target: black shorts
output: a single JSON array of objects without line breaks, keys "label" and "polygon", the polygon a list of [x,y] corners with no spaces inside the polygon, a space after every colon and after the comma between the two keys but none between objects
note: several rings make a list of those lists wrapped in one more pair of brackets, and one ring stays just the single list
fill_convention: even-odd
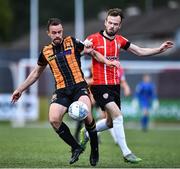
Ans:
[{"label": "black shorts", "polygon": [[105,105],[110,102],[115,102],[120,109],[121,109],[120,91],[120,85],[92,85],[90,88],[94,98],[97,103],[101,108],[103,110],[105,110]]},{"label": "black shorts", "polygon": [[51,103],[57,103],[62,105],[66,107],[69,107],[72,102],[76,101],[83,95],[87,95],[89,98],[89,90],[86,82],[80,82],[80,83],[73,85],[73,86],[60,89],[57,89],[54,93],[51,100]]}]

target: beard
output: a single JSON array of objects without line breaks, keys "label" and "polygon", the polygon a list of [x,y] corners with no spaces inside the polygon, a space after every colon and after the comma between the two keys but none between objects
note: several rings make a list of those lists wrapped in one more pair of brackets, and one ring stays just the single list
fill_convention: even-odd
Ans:
[{"label": "beard", "polygon": [[107,35],[111,37],[111,36],[115,36],[117,34],[118,30],[116,31],[112,30],[108,31],[107,29],[105,30]]},{"label": "beard", "polygon": [[61,41],[63,41],[59,38],[57,38],[53,40],[53,43],[56,45],[61,44]]}]

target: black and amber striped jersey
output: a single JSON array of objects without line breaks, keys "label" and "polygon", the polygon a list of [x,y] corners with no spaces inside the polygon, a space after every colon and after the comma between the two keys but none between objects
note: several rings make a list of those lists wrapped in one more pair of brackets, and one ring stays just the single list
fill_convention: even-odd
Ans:
[{"label": "black and amber striped jersey", "polygon": [[80,60],[81,56],[81,52],[82,52],[84,48],[84,44],[78,40],[72,37],[68,36],[69,37],[64,38],[62,43],[58,45],[55,45],[52,43],[46,46],[44,46],[39,56],[38,61],[38,65],[44,66],[48,64],[51,70],[55,80],[55,85],[57,90],[58,89],[68,87],[81,82],[85,81],[83,71],[82,73],[81,66],[81,62]]}]

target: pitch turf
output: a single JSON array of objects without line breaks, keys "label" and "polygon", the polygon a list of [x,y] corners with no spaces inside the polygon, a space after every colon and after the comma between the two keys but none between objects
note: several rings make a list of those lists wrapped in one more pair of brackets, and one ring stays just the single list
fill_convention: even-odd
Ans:
[{"label": "pitch turf", "polygon": [[[91,167],[89,163],[89,156],[90,150],[88,145],[86,150],[80,157],[79,161],[74,164],[70,166],[68,162],[71,155],[70,148],[63,143],[57,136],[50,127],[44,126],[42,128],[38,127],[34,128],[12,128],[8,125],[4,125],[0,124],[0,168],[62,168],[66,167],[77,168],[85,168]],[[99,168],[161,168],[171,168],[180,167],[180,129],[176,129],[150,130],[149,132],[145,133],[139,130],[127,129],[126,131],[126,135],[129,147],[133,150],[135,154],[142,158],[144,160],[139,164],[128,164],[124,162],[120,151],[118,147],[113,142],[109,132],[104,132],[101,134],[100,155],[100,160],[97,166]]]}]

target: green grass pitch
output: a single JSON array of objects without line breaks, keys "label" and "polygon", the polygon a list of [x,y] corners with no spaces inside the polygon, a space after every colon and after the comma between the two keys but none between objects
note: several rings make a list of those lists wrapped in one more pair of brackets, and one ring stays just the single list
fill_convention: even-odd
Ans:
[{"label": "green grass pitch", "polygon": [[[68,163],[71,155],[69,147],[61,140],[58,137],[54,132],[49,126],[37,127],[13,128],[6,124],[0,124],[0,168],[87,168],[91,167],[89,163],[89,159],[90,149],[88,144],[86,151],[80,156],[79,161],[72,165]],[[170,129],[157,130],[153,129],[146,133],[144,133],[140,130],[126,129],[126,136],[128,145],[133,151],[136,154],[144,160],[138,164],[129,164],[124,162],[119,147],[114,144],[109,132],[104,132],[101,134],[100,155],[100,160],[96,168],[161,168],[171,168],[180,167],[180,129]]]}]

